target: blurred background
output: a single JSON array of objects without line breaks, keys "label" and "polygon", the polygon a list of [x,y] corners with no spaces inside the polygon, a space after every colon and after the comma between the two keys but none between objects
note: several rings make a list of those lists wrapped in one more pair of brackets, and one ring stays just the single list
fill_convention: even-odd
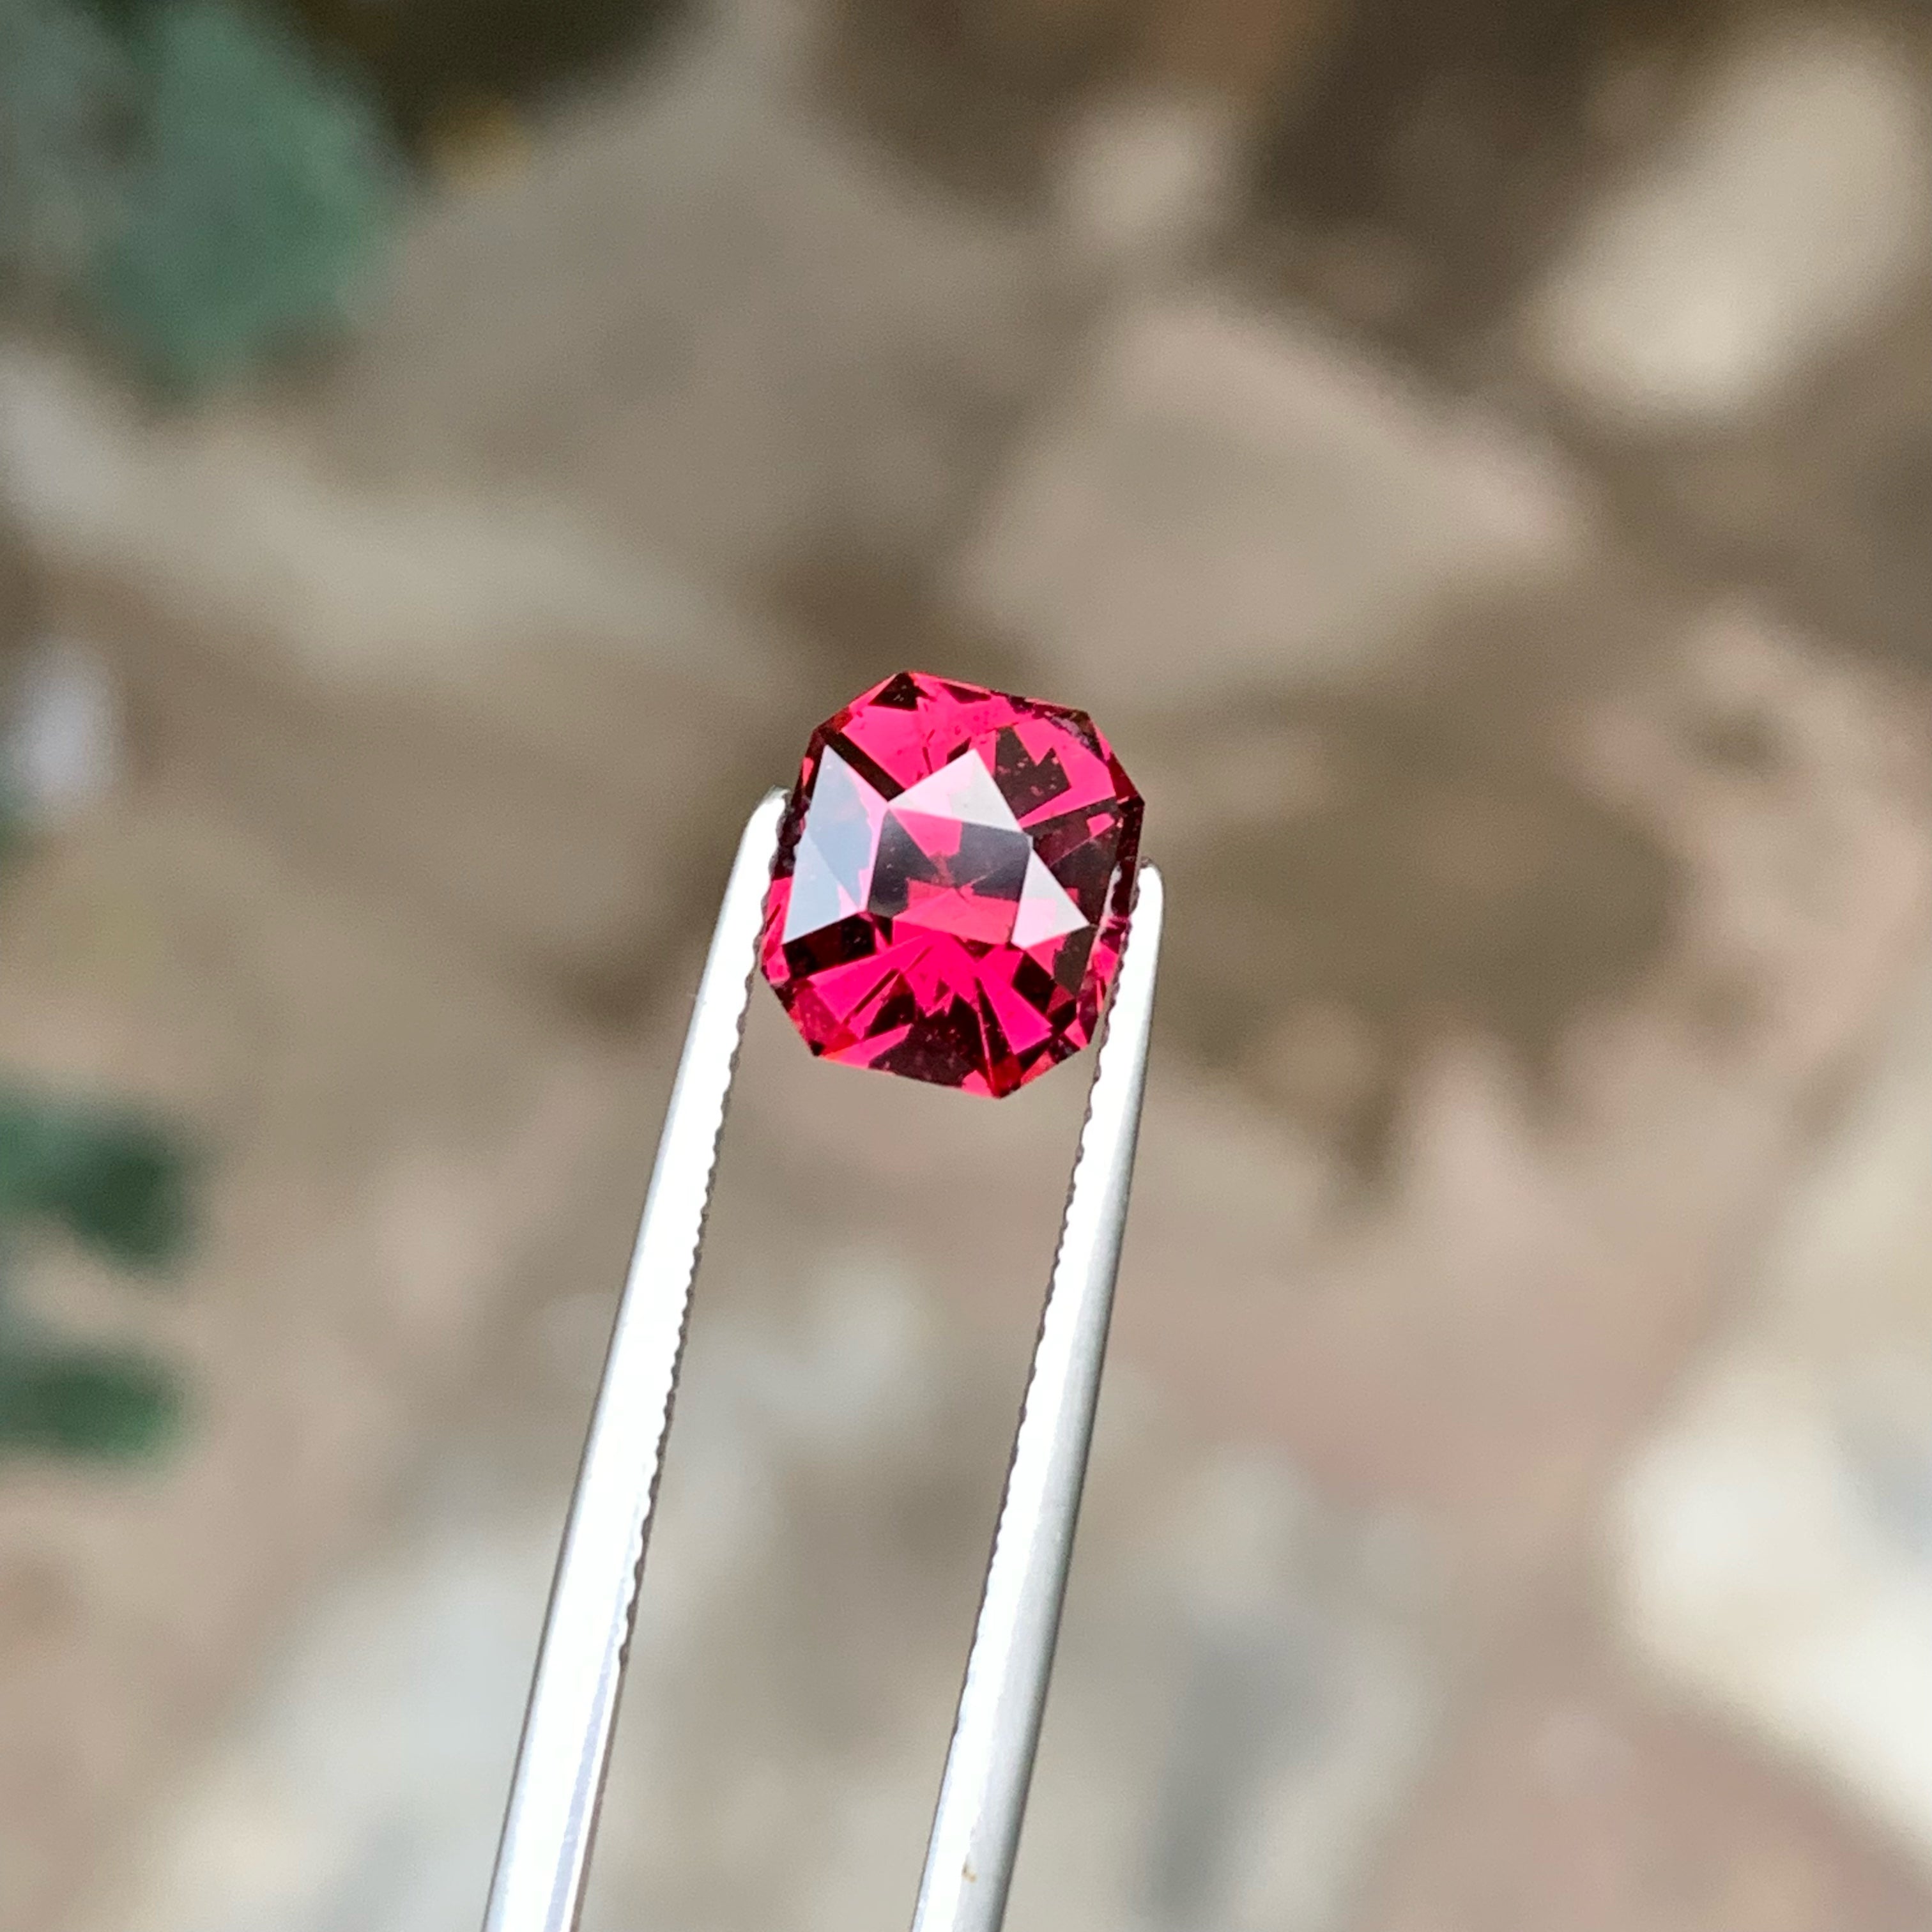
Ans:
[{"label": "blurred background", "polygon": [[[460,1932],[478,1922],[556,1535],[702,945],[737,826],[829,710],[896,668],[945,671],[1090,709],[1140,784],[1174,904],[1154,1073],[1098,1450],[1012,1924],[1069,1932],[1901,1932],[1932,1922],[1932,14],[1904,0],[0,0],[0,1927],[5,1932]],[[597,1932],[844,1932],[907,1921],[1082,1102],[1084,1065],[996,1104],[818,1066],[757,989],[586,1923]]]}]

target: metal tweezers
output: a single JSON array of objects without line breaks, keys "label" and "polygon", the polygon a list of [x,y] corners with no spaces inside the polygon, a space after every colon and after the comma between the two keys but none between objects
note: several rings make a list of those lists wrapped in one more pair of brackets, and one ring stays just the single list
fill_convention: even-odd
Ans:
[{"label": "metal tweezers", "polygon": [[[578,1924],[670,1420],[718,1148],[736,1066],[784,798],[775,791],[754,810],[741,838],[694,1004],[563,1538],[485,1916],[484,1932],[570,1932]],[[996,1932],[1002,1924],[1046,1696],[1098,1395],[1141,1111],[1163,908],[1160,877],[1144,865],[1094,1077],[913,1920],[913,1932]]]}]

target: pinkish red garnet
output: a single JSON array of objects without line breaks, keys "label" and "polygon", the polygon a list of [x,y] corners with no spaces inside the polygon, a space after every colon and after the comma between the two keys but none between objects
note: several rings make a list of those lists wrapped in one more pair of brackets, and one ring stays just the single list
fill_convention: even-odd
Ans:
[{"label": "pinkish red garnet", "polygon": [[764,971],[814,1054],[994,1096],[1009,1094],[1088,1043],[1119,966],[1137,860],[1143,802],[1106,741],[1083,712],[929,676],[905,672],[888,680],[828,718],[813,734],[783,822],[760,942]]}]

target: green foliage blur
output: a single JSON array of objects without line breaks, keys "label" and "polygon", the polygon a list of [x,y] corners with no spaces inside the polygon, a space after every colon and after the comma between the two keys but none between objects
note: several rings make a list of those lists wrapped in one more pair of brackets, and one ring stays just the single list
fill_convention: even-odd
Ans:
[{"label": "green foliage blur", "polygon": [[237,378],[271,356],[332,332],[351,319],[395,224],[403,177],[390,140],[366,92],[324,64],[275,18],[225,0],[0,0],[0,286],[30,313],[82,321],[166,394],[191,398]]},{"label": "green foliage blur", "polygon": [[[128,1274],[159,1278],[185,1252],[191,1232],[191,1166],[178,1136],[137,1109],[46,1094],[22,1084],[0,1081],[0,1458],[27,1454],[117,1460],[156,1452],[173,1438],[183,1413],[183,1394],[174,1374],[136,1348],[69,1339],[23,1306],[17,1287],[34,1240],[48,1236],[71,1240]],[[16,821],[0,808],[0,856],[16,841]]]},{"label": "green foliage blur", "polygon": [[163,1125],[131,1109],[0,1087],[0,1456],[24,1452],[112,1458],[154,1451],[172,1438],[182,1412],[182,1390],[172,1372],[136,1349],[68,1340],[20,1305],[16,1285],[28,1240],[39,1232],[61,1232],[124,1270],[158,1274],[184,1252],[190,1228],[188,1164],[178,1138]]}]

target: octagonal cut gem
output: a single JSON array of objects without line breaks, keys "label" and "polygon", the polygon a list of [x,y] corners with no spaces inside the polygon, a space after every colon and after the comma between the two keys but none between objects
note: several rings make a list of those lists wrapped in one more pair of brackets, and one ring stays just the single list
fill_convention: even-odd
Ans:
[{"label": "octagonal cut gem", "polygon": [[890,679],[829,718],[812,736],[782,826],[760,944],[763,969],[808,1046],[822,1056],[994,1096],[1010,1093],[1088,1043],[1119,964],[1136,862],[1143,804],[1104,739],[1081,712],[909,672]]}]

